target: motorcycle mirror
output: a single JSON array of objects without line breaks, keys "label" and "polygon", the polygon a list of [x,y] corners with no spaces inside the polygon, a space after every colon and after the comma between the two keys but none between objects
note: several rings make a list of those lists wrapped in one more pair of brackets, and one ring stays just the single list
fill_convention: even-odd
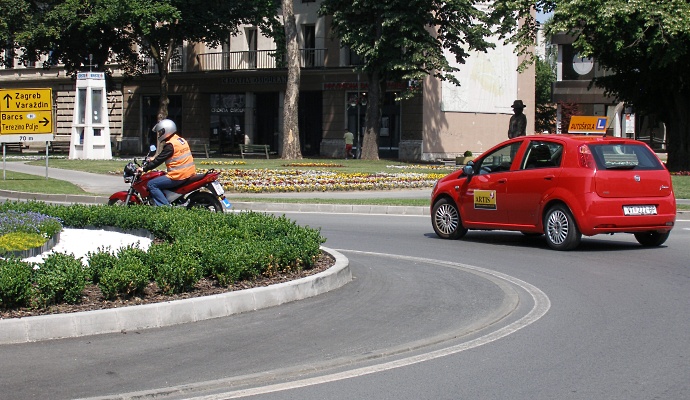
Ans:
[{"label": "motorcycle mirror", "polygon": [[156,151],[157,147],[155,145],[151,145],[150,148],[150,152],[152,153]]}]

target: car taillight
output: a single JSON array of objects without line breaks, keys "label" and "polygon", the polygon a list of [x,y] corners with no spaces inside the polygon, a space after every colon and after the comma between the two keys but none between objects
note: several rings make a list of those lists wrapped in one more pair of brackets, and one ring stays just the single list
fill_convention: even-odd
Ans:
[{"label": "car taillight", "polygon": [[596,165],[592,154],[590,149],[589,149],[588,145],[584,144],[579,147],[579,162],[580,166],[584,168],[595,169]]}]

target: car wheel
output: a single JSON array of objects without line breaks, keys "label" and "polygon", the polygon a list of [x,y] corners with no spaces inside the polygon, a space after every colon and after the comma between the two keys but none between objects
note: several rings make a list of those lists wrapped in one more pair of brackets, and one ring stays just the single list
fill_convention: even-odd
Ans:
[{"label": "car wheel", "polygon": [[649,247],[656,247],[662,245],[668,238],[671,232],[661,233],[654,231],[650,231],[648,232],[643,232],[635,233],[634,235],[636,239],[642,246]]},{"label": "car wheel", "polygon": [[549,209],[544,218],[544,231],[547,243],[553,250],[569,250],[573,249],[579,245],[582,235],[577,226],[570,210],[565,205],[555,205]]},{"label": "car wheel", "polygon": [[189,209],[197,207],[208,209],[209,211],[216,212],[222,212],[223,208],[222,204],[216,196],[209,193],[203,192],[198,192],[190,196],[189,203],[187,207]]},{"label": "car wheel", "polygon": [[444,239],[458,239],[462,237],[467,233],[467,229],[462,224],[459,211],[455,203],[451,200],[443,198],[434,203],[432,214],[432,223],[434,230],[438,236]]}]

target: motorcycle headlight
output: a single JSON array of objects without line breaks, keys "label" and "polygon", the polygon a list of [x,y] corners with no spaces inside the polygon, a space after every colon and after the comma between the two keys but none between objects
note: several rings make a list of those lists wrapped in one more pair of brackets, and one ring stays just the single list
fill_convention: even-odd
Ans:
[{"label": "motorcycle headlight", "polygon": [[124,181],[127,183],[131,182],[134,177],[135,176],[137,167],[134,163],[130,162],[125,166],[123,174]]}]

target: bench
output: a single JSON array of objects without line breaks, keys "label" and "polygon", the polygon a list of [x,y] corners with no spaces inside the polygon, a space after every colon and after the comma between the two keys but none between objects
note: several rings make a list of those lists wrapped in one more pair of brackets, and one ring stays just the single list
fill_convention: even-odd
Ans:
[{"label": "bench", "polygon": [[244,159],[245,155],[265,155],[266,159],[269,159],[269,145],[261,144],[238,144],[242,159]]},{"label": "bench", "polygon": [[50,142],[49,152],[54,153],[69,153],[70,149],[71,142],[68,140],[55,140]]},{"label": "bench", "polygon": [[6,143],[2,143],[4,147],[6,152],[20,153],[24,152],[23,151],[24,146],[22,142],[4,142]]},{"label": "bench", "polygon": [[206,141],[194,139],[187,139],[188,143],[190,147],[191,152],[194,153],[201,153],[205,154],[205,158],[210,158],[209,155],[209,145]]}]

